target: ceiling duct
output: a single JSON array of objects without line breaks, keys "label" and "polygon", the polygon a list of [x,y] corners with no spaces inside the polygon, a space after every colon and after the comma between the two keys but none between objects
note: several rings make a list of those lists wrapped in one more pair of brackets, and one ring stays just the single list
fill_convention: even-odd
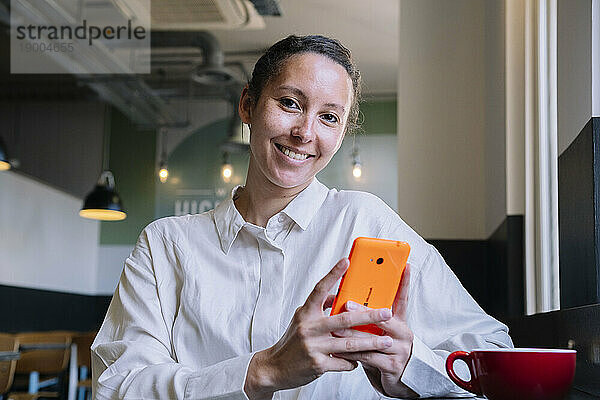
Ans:
[{"label": "ceiling duct", "polygon": [[[135,76],[118,78],[112,77],[105,78],[92,76],[87,78],[79,78],[95,91],[104,99],[114,105],[140,125],[149,126],[184,126],[189,122],[180,120],[175,111],[160,95],[160,91],[152,87],[147,81],[149,77]],[[152,53],[156,49],[162,49],[167,50],[192,48],[201,55],[200,64],[193,69],[191,78],[202,85],[202,92],[218,94],[218,97],[227,98],[240,93],[242,83],[231,70],[224,66],[224,55],[216,38],[208,32],[174,31],[169,32],[161,31],[153,31],[151,37]],[[189,84],[190,76],[188,71],[186,79]],[[171,89],[176,90],[177,86]]]},{"label": "ceiling duct", "polygon": [[203,57],[203,62],[199,66],[195,67],[192,73],[192,79],[197,83],[205,85],[225,85],[237,83],[239,80],[232,71],[224,66],[224,55],[216,38],[211,34],[207,32],[189,32],[185,31],[175,32],[163,32],[160,31],[152,33],[151,39],[152,43],[152,48],[158,48],[162,47],[171,48],[195,47],[201,50]]},{"label": "ceiling duct", "polygon": [[214,36],[205,32],[200,32],[197,37],[199,41],[205,57],[203,64],[197,67],[192,74],[192,78],[195,82],[208,85],[221,84],[226,84],[236,80],[234,76],[228,69],[224,67],[224,55],[220,47],[218,42]]}]

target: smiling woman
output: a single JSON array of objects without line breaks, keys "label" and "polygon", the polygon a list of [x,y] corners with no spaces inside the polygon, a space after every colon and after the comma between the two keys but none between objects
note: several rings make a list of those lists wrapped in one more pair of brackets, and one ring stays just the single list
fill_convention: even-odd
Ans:
[{"label": "smiling woman", "polygon": [[[287,189],[286,196],[291,196],[305,189],[317,173],[325,167],[339,148],[343,139],[353,98],[352,83],[344,68],[335,62],[324,56],[312,53],[305,53],[294,56],[287,60],[279,74],[264,87],[258,99],[252,98],[247,87],[242,93],[240,104],[240,113],[243,121],[251,126],[250,146],[251,154],[247,180],[247,185],[261,186],[270,191],[276,188]],[[238,199],[240,205],[249,200],[242,189]],[[262,225],[264,221],[255,220],[256,225]]]},{"label": "smiling woman", "polygon": [[[315,178],[337,152],[346,133],[355,127],[360,95],[360,76],[349,51],[336,40],[320,36],[288,37],[273,45],[257,63],[251,80],[240,96],[239,111],[242,121],[250,125],[250,159],[246,182],[213,210],[200,214],[160,219],[145,227],[126,265],[102,327],[92,347],[95,398],[294,399],[372,399],[465,394],[446,376],[444,361],[450,351],[513,346],[506,327],[489,316],[473,301],[438,253],[380,199],[368,193],[328,189]],[[356,236],[392,239],[410,243],[411,255],[391,309],[372,309],[347,301],[344,312],[333,316],[325,310],[332,307],[335,290],[348,266],[347,255]],[[354,331],[352,326],[376,324],[384,335]]]}]

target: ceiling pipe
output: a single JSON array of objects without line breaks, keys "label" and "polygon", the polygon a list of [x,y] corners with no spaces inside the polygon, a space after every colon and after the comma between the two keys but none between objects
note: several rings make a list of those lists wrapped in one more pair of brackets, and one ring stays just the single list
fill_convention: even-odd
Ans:
[{"label": "ceiling pipe", "polygon": [[[131,77],[123,79],[112,77],[105,79],[94,77],[85,78],[81,77],[82,81],[95,91],[104,99],[132,118],[136,123],[146,126],[185,126],[187,122],[178,121],[164,100],[146,83],[142,77]],[[207,32],[171,31],[153,31],[151,35],[151,48],[175,48],[192,47],[200,49],[204,61],[194,69],[191,79],[200,84],[212,86],[221,86],[229,96],[239,94],[240,89],[240,82],[230,70],[224,66],[224,55],[215,36]]]},{"label": "ceiling pipe", "polygon": [[238,80],[234,74],[229,69],[224,66],[224,54],[215,36],[208,32],[202,31],[197,32],[181,31],[153,31],[151,37],[151,44],[152,48],[170,48],[193,47],[201,49],[203,57],[203,62],[195,68],[192,74],[192,79],[197,83],[205,85],[220,85],[239,84]]},{"label": "ceiling pipe", "polygon": [[[114,77],[103,78],[91,76],[92,77],[78,77],[81,81],[98,93],[100,97],[131,117],[134,122],[140,125],[151,127],[166,126],[186,126],[189,121],[179,121],[166,102],[159,96],[158,91],[153,90],[140,76],[133,76],[124,78]],[[241,90],[241,83],[229,69],[224,66],[224,55],[216,38],[208,32],[170,31],[153,31],[151,35],[151,48],[176,48],[193,47],[201,50],[203,61],[193,72],[191,78],[197,83],[215,88],[220,87],[225,90],[226,97],[238,95]]]}]

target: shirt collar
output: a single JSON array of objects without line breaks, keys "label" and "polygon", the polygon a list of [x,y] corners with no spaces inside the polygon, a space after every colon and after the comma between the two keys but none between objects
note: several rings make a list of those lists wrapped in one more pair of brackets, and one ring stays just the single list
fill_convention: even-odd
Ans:
[{"label": "shirt collar", "polygon": [[[281,212],[285,214],[295,222],[302,230],[306,230],[315,215],[327,196],[328,190],[326,186],[314,178],[311,183],[290,202]],[[246,223],[237,209],[233,201],[233,196],[235,192],[240,186],[236,186],[232,191],[230,196],[217,205],[214,211],[214,218],[219,237],[220,242],[223,252],[228,253],[236,237],[241,229]]]},{"label": "shirt collar", "polygon": [[238,185],[232,190],[231,195],[216,206],[214,212],[214,217],[216,228],[218,233],[221,246],[223,251],[227,254],[231,246],[237,235],[245,223],[241,215],[236,208],[232,198],[234,194],[240,186]]},{"label": "shirt collar", "polygon": [[315,215],[326,198],[328,191],[327,187],[315,178],[314,178],[311,183],[290,202],[282,211],[284,213],[294,221],[302,230],[306,230]]}]

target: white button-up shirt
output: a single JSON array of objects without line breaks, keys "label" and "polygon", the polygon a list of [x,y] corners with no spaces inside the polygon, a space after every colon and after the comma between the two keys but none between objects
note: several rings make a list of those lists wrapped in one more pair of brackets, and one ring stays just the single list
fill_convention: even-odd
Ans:
[{"label": "white button-up shirt", "polygon": [[[164,218],[154,222],[144,229],[125,266],[105,319],[92,347],[93,386],[95,398],[162,399],[247,399],[243,389],[248,365],[254,353],[273,345],[282,337],[297,307],[301,306],[318,281],[343,257],[347,257],[354,239],[363,236],[407,241],[410,245],[411,277],[407,315],[408,323],[414,334],[413,353],[400,380],[423,397],[465,394],[449,380],[444,369],[445,357],[453,350],[513,346],[505,326],[486,314],[465,290],[437,251],[416,233],[376,196],[364,192],[330,190],[316,179],[283,210],[270,218],[265,229],[245,222],[230,198],[204,214]],[[305,386],[275,393],[275,399],[373,399],[386,398],[372,387],[361,367],[349,372],[328,372]]]}]

